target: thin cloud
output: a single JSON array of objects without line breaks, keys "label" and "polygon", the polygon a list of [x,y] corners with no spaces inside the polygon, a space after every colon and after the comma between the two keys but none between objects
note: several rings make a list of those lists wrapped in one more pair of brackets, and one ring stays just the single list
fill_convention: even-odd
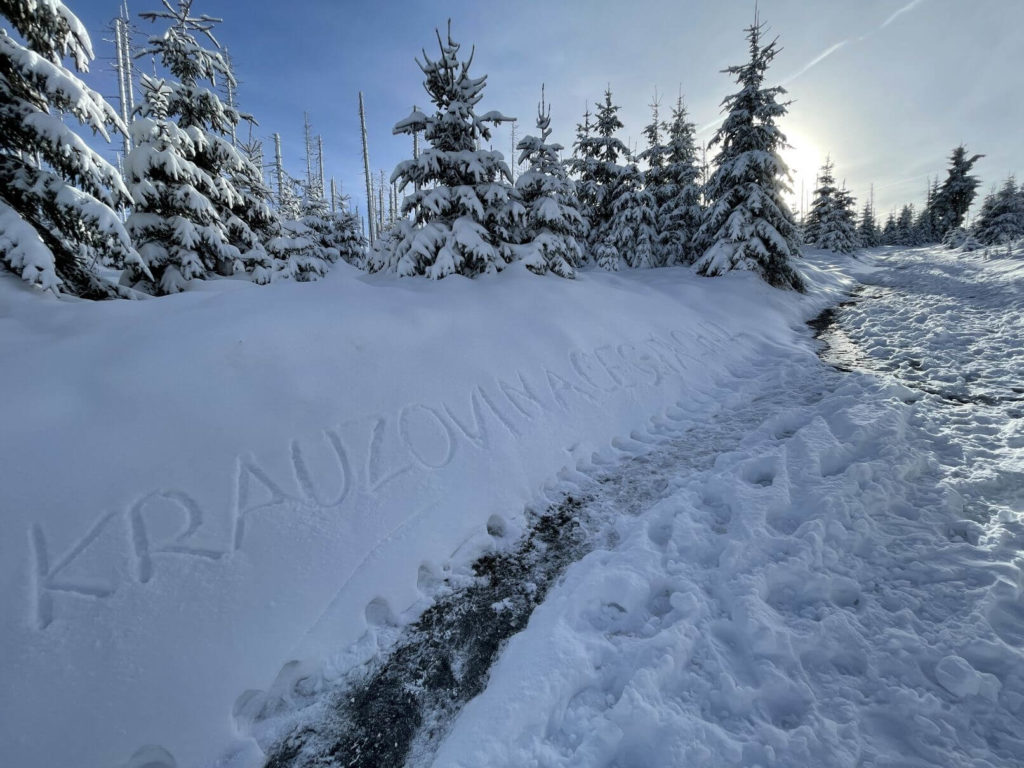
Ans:
[{"label": "thin cloud", "polygon": [[897,10],[884,21],[878,29],[884,29],[902,15],[910,11],[917,6],[921,4],[925,0],[912,0],[911,2]]}]

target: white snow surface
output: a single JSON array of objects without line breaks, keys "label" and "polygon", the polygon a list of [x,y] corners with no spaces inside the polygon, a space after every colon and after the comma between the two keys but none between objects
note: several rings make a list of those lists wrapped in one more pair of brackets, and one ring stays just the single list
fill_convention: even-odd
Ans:
[{"label": "white snow surface", "polygon": [[[465,707],[437,754],[423,757],[435,766],[1010,766],[1024,762],[1024,580],[1021,573],[1021,414],[1011,397],[1020,380],[1022,263],[962,254],[878,251],[863,264],[815,252],[800,266],[811,289],[805,297],[769,288],[748,272],[701,279],[684,269],[581,273],[576,281],[537,278],[517,264],[500,275],[421,282],[360,273],[341,263],[321,282],[259,288],[228,279],[156,301],[91,304],[42,298],[16,280],[0,280],[0,349],[9,364],[0,375],[3,532],[0,536],[0,751],[9,765],[153,768],[261,765],[261,754],[232,710],[295,677],[293,659],[314,666],[343,654],[382,621],[408,620],[430,595],[417,577],[469,559],[496,518],[517,527],[524,508],[600,467],[655,455],[661,443],[717,434],[731,447],[708,466],[666,475],[666,492],[607,519],[616,541],[574,563],[495,664],[487,690]],[[898,368],[863,363],[847,374],[823,366],[803,322],[853,287],[851,272],[893,298],[873,320],[870,299],[852,310],[851,348],[896,351],[915,341],[931,349],[938,369],[955,367],[966,313],[950,300],[940,314],[924,263],[930,258],[953,269],[960,258],[997,315],[968,370],[1008,396],[984,410],[925,393]]]},{"label": "white snow surface", "polygon": [[[882,256],[875,267],[859,270],[869,286],[868,298],[851,310],[844,341],[862,353],[854,373],[815,369],[802,351],[773,350],[774,359],[738,369],[722,425],[736,431],[736,413],[752,422],[736,450],[720,454],[711,469],[669,477],[671,492],[636,516],[613,517],[621,544],[593,552],[571,567],[495,664],[486,691],[467,705],[431,765],[448,767],[491,766],[1018,766],[1024,763],[1024,453],[1024,327],[1024,262],[926,250]],[[669,414],[675,420],[654,431],[670,442],[684,440],[691,426],[685,416]]]},{"label": "white snow surface", "polygon": [[356,642],[367,630],[366,607],[372,603],[399,614],[423,597],[416,580],[422,564],[437,571],[496,514],[513,521],[565,468],[569,471],[674,407],[698,417],[707,403],[732,387],[734,368],[763,357],[764,348],[807,349],[796,327],[850,283],[837,269],[807,265],[817,289],[808,299],[771,289],[749,274],[708,281],[680,268],[613,275],[589,271],[574,281],[538,278],[519,266],[471,281],[453,276],[437,284],[361,273],[341,263],[323,281],[261,289],[237,280],[212,281],[161,300],[93,304],[42,298],[13,278],[0,280],[0,423],[2,534],[0,538],[0,754],[18,768],[210,765],[236,742],[236,763],[256,748],[237,734],[232,708],[248,689],[266,689],[288,661],[324,658]]}]

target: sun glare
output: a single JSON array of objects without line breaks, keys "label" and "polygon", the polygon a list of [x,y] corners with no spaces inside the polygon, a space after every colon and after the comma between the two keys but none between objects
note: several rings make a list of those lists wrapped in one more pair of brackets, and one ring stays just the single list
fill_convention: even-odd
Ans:
[{"label": "sun glare", "polygon": [[812,140],[800,132],[787,127],[786,132],[790,147],[782,151],[782,156],[790,170],[792,191],[787,199],[795,213],[799,213],[806,208],[813,192],[816,176],[825,158],[825,152]]}]

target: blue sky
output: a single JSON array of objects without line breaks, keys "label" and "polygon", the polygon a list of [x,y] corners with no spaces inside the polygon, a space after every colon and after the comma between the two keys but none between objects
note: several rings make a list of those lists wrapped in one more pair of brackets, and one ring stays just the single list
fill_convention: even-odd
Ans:
[{"label": "blue sky", "polygon": [[[519,119],[519,135],[532,130],[541,83],[546,84],[555,138],[569,148],[586,103],[599,99],[608,84],[626,127],[620,137],[636,145],[648,118],[656,87],[666,112],[681,89],[703,140],[712,137],[721,101],[735,85],[720,69],[746,59],[743,29],[753,18],[752,0],[593,0],[585,2],[519,0],[506,4],[453,0],[358,3],[345,0],[196,0],[194,11],[224,18],[216,33],[234,59],[240,82],[239,105],[259,119],[258,135],[283,134],[286,166],[297,176],[306,168],[302,154],[303,111],[309,111],[315,132],[324,136],[327,171],[365,212],[356,94],[365,92],[372,167],[390,174],[396,163],[412,154],[409,137],[391,135],[391,127],[415,105],[428,106],[415,56],[437,50],[433,30],[452,18],[454,39],[477,50],[473,72],[490,76],[481,110],[496,109]],[[862,203],[874,183],[876,206],[882,216],[899,203],[922,201],[929,177],[944,177],[949,151],[960,142],[987,155],[975,166],[986,190],[1024,168],[1024,44],[1024,2],[1012,0],[760,0],[760,14],[783,49],[769,73],[769,82],[786,86],[793,104],[782,125],[794,147],[787,155],[794,167],[794,207],[798,207],[801,187],[809,198],[816,169],[830,152],[838,174]],[[104,28],[117,12],[117,0],[66,0],[91,31],[99,58],[113,55]],[[117,92],[106,61],[97,61],[88,82],[109,96]],[[507,129],[495,132],[493,147],[511,156],[511,137]],[[131,13],[157,8],[158,0],[128,0]],[[142,33],[154,26],[135,18]]]}]

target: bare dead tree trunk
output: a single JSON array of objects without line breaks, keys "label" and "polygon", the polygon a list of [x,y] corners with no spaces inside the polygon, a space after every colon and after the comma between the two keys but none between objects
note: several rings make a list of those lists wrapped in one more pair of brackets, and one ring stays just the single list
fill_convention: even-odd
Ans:
[{"label": "bare dead tree trunk", "polygon": [[379,199],[378,202],[378,209],[377,213],[378,217],[378,234],[384,230],[384,201],[383,194],[385,183],[383,170],[379,171],[380,182],[377,190]]},{"label": "bare dead tree trunk", "polygon": [[319,193],[321,199],[326,199],[326,184],[324,168],[324,163],[323,142],[322,135],[317,135],[318,148],[317,153],[318,157],[319,173]]},{"label": "bare dead tree trunk", "polygon": [[274,132],[273,136],[275,147],[275,174],[278,191],[278,205],[279,209],[283,208],[285,201],[285,177],[283,168],[283,164],[280,134]]},{"label": "bare dead tree trunk", "polygon": [[[132,80],[132,71],[128,12],[126,3],[121,8],[121,14],[114,22],[114,32],[116,53],[115,68],[117,72],[121,115],[122,119],[127,127],[134,111],[134,96]],[[132,148],[130,133],[123,136],[123,151],[125,158]]]},{"label": "bare dead tree trunk", "polygon": [[304,112],[304,127],[305,149],[307,169],[306,186],[309,194],[313,194],[315,187],[313,172],[313,144],[310,121],[308,112]]},{"label": "bare dead tree trunk", "polygon": [[363,93],[359,91],[359,109],[365,179],[366,183],[368,235],[369,242],[372,247],[376,240],[374,226],[374,215],[373,182],[370,168]]}]

